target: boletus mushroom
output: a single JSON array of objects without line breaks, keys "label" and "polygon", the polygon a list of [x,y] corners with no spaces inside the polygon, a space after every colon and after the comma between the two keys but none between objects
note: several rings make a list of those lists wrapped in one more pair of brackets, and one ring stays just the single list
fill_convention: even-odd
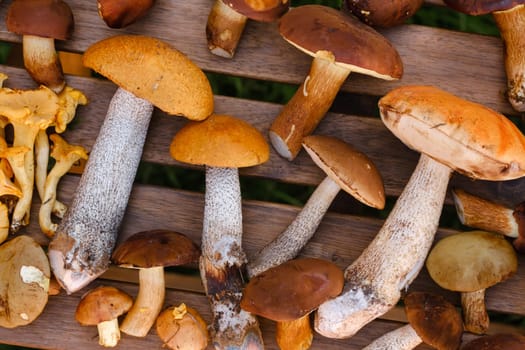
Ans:
[{"label": "boletus mushroom", "polygon": [[498,181],[514,179],[525,176],[525,138],[518,128],[505,116],[482,105],[465,100],[433,86],[406,86],[394,89],[380,99],[379,108],[382,120],[387,128],[410,148],[421,152],[418,164],[379,232],[357,259],[345,269],[345,288],[341,295],[321,305],[317,311],[315,327],[318,332],[326,337],[341,338],[350,337],[365,325],[386,312],[398,302],[402,291],[408,287],[422,268],[435,236],[449,181],[454,170],[471,178]]},{"label": "boletus mushroom", "polygon": [[263,343],[257,318],[239,307],[242,296],[242,289],[246,279],[243,275],[247,259],[242,246],[243,225],[241,196],[238,169],[244,167],[256,166],[269,160],[269,146],[264,137],[257,129],[241,119],[227,115],[213,114],[204,121],[187,123],[174,137],[170,147],[171,156],[178,161],[198,165],[204,165],[206,182],[201,248],[202,252],[199,265],[202,280],[213,314],[211,329],[212,342],[218,349],[263,349]]},{"label": "boletus mushroom", "polygon": [[303,138],[312,133],[331,106],[340,88],[351,72],[355,72],[386,80],[395,80],[401,78],[403,71],[403,64],[397,51],[389,41],[371,27],[361,22],[356,18],[329,7],[320,5],[304,5],[291,9],[278,20],[279,33],[289,43],[314,58],[308,74],[293,96],[285,105],[270,126],[269,134],[272,145],[279,155],[292,161],[300,151]]},{"label": "boletus mushroom", "polygon": [[209,334],[206,322],[197,310],[188,306],[184,302],[177,306],[171,306],[163,310],[156,319],[156,332],[163,342],[163,347],[175,350],[204,350],[208,346],[209,340]]},{"label": "boletus mushroom", "polygon": [[438,285],[447,290],[460,292],[463,312],[463,321],[465,330],[477,334],[485,334],[488,330],[490,322],[484,300],[486,289],[509,278],[517,271],[518,265],[516,253],[511,244],[501,235],[484,231],[475,230],[451,235],[439,240],[430,252],[426,261],[426,267],[431,277]]},{"label": "boletus mushroom", "polygon": [[84,54],[82,63],[112,80],[119,87],[111,100],[106,116],[94,144],[70,206],[58,227],[55,235],[49,246],[48,256],[54,273],[68,294],[77,291],[104,272],[109,266],[111,253],[115,244],[118,230],[124,214],[140,159],[154,105],[171,115],[183,116],[195,120],[207,119],[213,109],[213,97],[210,84],[201,69],[179,51],[158,39],[136,35],[118,35],[98,42],[89,47]]},{"label": "boletus mushroom", "polygon": [[155,0],[97,0],[98,13],[100,17],[106,24],[109,28],[124,28],[135,22],[146,15],[155,3]]},{"label": "boletus mushroom", "polygon": [[382,0],[343,0],[341,6],[341,10],[346,13],[352,14],[368,25],[375,27],[390,27],[402,24],[416,13],[422,5],[424,1],[422,0],[395,0],[386,2]]},{"label": "boletus mushroom", "polygon": [[477,15],[492,14],[503,41],[504,48],[503,52],[505,69],[507,80],[507,98],[514,109],[519,112],[525,112],[525,57],[522,50],[525,46],[525,36],[521,34],[525,31],[525,0],[508,0],[498,1],[486,0],[476,1],[454,0],[444,0],[445,4],[458,11],[470,15]]},{"label": "boletus mushroom", "polygon": [[520,334],[512,333],[495,333],[497,334],[488,335],[473,339],[462,346],[461,350],[495,350],[499,349],[503,350],[520,350],[525,349],[525,336]]}]

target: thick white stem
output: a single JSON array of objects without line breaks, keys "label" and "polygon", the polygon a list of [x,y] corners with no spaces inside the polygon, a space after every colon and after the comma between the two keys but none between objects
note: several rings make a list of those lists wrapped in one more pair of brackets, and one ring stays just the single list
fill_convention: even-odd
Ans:
[{"label": "thick white stem", "polygon": [[265,246],[247,265],[247,271],[250,278],[257,275],[266,270],[294,258],[312,237],[317,229],[321,221],[340,189],[339,185],[329,177],[327,176],[317,187],[296,217],[289,226],[272,241]]},{"label": "thick white stem", "polygon": [[109,266],[111,253],[114,247],[121,222],[124,214],[140,160],[149,124],[153,110],[153,105],[147,101],[119,88],[111,100],[107,114],[94,145],[71,204],[60,224],[54,238],[49,246],[49,260],[56,278],[68,293],[77,291],[102,274]]},{"label": "thick white stem", "polygon": [[34,80],[38,83],[48,87],[58,94],[62,91],[65,85],[65,81],[61,64],[57,53],[55,47],[54,39],[30,35],[23,35],[23,56],[25,68]]},{"label": "thick white stem", "polygon": [[135,337],[145,337],[154,323],[163,306],[165,296],[164,267],[152,267],[139,270],[139,292],[131,308],[122,322],[120,329],[122,332]]},{"label": "thick white stem", "polygon": [[115,347],[118,343],[120,339],[120,332],[118,324],[118,319],[116,318],[111,320],[102,322],[97,325],[98,332],[99,336],[99,345],[106,347]]},{"label": "thick white stem", "polygon": [[423,342],[421,338],[417,334],[411,325],[407,324],[407,325],[401,327],[387,333],[380,337],[376,339],[361,350],[411,350],[415,348]]},{"label": "thick white stem", "polygon": [[317,311],[315,328],[318,332],[326,337],[337,338],[351,337],[365,325],[390,310],[400,300],[400,291],[407,288],[420,271],[433,241],[437,229],[442,208],[452,170],[446,166],[422,154],[415,170],[393,209],[376,237],[355,261],[345,271],[345,287],[341,295],[322,304]]},{"label": "thick white stem", "polygon": [[240,308],[240,302],[244,285],[243,270],[246,263],[246,257],[242,247],[242,206],[238,170],[233,168],[206,167],[206,186],[202,241],[202,253],[200,261],[200,268],[203,285],[209,300],[213,315],[211,334],[213,343],[216,349],[263,349],[263,344],[258,322],[256,317]]}]

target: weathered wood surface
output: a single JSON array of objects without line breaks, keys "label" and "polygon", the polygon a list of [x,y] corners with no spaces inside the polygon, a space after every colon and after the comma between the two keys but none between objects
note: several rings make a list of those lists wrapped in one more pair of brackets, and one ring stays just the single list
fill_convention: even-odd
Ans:
[{"label": "weathered wood surface", "polygon": [[[116,30],[107,28],[97,14],[95,1],[68,0],[75,14],[76,30],[71,41],[56,43],[59,49],[81,53],[91,44],[106,37],[120,33],[147,34],[163,39],[186,54],[206,71],[299,85],[307,73],[311,59],[280,39],[275,25],[249,22],[235,58],[229,61],[212,55],[206,49],[204,27],[211,0],[197,0],[189,3],[164,0],[159,0],[149,15],[126,29]],[[502,58],[502,45],[499,38],[468,34],[414,25],[407,25],[383,31],[399,50],[405,65],[405,75],[401,81],[385,82],[353,73],[343,87],[345,92],[368,95],[374,100],[396,86],[411,84],[429,84],[438,86],[470,100],[479,102],[510,115],[516,115],[504,98],[505,82]],[[354,115],[352,106],[345,106],[345,113],[329,113],[315,132],[342,138],[370,156],[383,175],[387,196],[395,198],[401,192],[417,162],[418,154],[408,149],[389,132],[377,117],[377,108],[372,108],[361,115]],[[134,295],[137,291],[135,271],[114,269],[79,293],[52,297],[43,314],[32,325],[11,330],[0,328],[0,342],[49,349],[98,349],[95,328],[79,326],[74,320],[73,311],[82,293],[98,284],[114,284]],[[157,228],[166,228],[183,232],[200,243],[203,202],[203,194],[138,184],[133,191],[121,231],[120,241],[136,231]],[[379,219],[331,212],[327,214],[315,236],[300,255],[330,259],[343,268],[353,261],[373,238],[383,222]],[[68,76],[68,84],[83,91],[90,101],[88,105],[79,107],[76,119],[64,136],[69,142],[81,144],[90,149],[93,144],[116,86],[110,82],[92,78]],[[298,212],[299,208],[287,205],[246,200],[243,204],[245,249],[249,257],[285,228]],[[285,161],[272,151],[270,160],[263,165],[241,170],[241,175],[262,177],[290,183],[316,185],[324,176],[303,151],[294,162]],[[168,116],[156,110],[150,128],[143,156],[144,161],[178,167],[186,167],[170,158],[168,150],[172,137],[186,122],[180,118]],[[525,316],[525,303],[521,295],[525,287],[524,257],[520,257],[520,268],[515,276],[487,291],[487,306],[491,311]],[[216,112],[232,114],[248,121],[265,133],[281,105],[216,95]],[[495,183],[472,181],[456,174],[451,181],[451,187],[455,186],[512,206],[525,198],[524,180]],[[312,349],[359,349],[387,331],[404,323],[402,312],[398,311],[366,327],[353,338],[345,340],[332,340],[316,336]],[[209,322],[211,316],[198,276],[185,276],[167,273],[170,286],[165,306],[182,302],[195,306]],[[10,76],[5,85],[14,88],[30,88],[35,86],[22,68],[1,66],[0,70]],[[124,349],[161,348],[161,344],[153,329],[144,340],[124,336],[118,347]],[[457,303],[459,295],[439,289],[423,270],[410,288],[438,292]],[[59,198],[68,204],[77,185],[78,176],[70,175],[61,182]],[[36,216],[38,206],[35,202],[31,224],[21,233],[31,235],[44,245],[48,242],[37,227]],[[274,339],[274,324],[263,319],[262,324],[268,349],[277,349]],[[0,26],[0,41],[20,43],[22,38],[6,31],[4,26]],[[436,239],[457,232],[446,228],[440,228]],[[9,0],[0,3],[0,17],[4,19]],[[341,194],[345,202],[354,202],[347,194]],[[491,333],[502,329],[494,322]],[[439,6],[441,1],[426,1]]]}]

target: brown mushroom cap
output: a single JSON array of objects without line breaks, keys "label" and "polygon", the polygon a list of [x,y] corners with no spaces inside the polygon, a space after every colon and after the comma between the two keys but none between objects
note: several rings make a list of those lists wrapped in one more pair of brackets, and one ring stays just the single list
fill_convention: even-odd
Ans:
[{"label": "brown mushroom cap", "polygon": [[118,35],[98,42],[89,47],[83,55],[83,64],[111,80],[122,88],[141,98],[145,99],[168,114],[183,116],[192,120],[202,120],[208,117],[213,111],[213,97],[210,84],[202,70],[183,54],[167,44],[155,38],[137,35]]},{"label": "brown mushroom cap", "polygon": [[424,2],[424,0],[397,0],[393,1],[375,0],[342,0],[341,11],[352,14],[368,25],[382,27],[390,27],[401,24],[416,13]]},{"label": "brown mushroom cap", "polygon": [[516,253],[511,244],[500,235],[478,230],[451,235],[439,240],[428,255],[426,263],[427,270],[434,281],[444,289],[460,292],[472,292],[485,289],[506,279],[515,273],[518,265]]},{"label": "brown mushroom cap", "polygon": [[403,73],[403,64],[397,51],[389,41],[371,27],[361,22],[356,18],[329,7],[320,5],[303,5],[291,9],[279,19],[279,30],[284,39],[302,51],[314,57],[318,51],[327,51],[334,55],[336,64],[346,67],[352,71],[388,80],[399,79]]},{"label": "brown mushroom cap", "polygon": [[191,122],[185,125],[175,136],[170,146],[171,157],[179,161],[191,164],[219,167],[229,167],[236,168],[253,166],[263,163],[269,159],[269,146],[263,135],[256,129],[248,123],[240,119],[231,116],[213,114],[203,122]]},{"label": "brown mushroom cap", "polygon": [[518,334],[513,334],[501,333],[480,337],[472,340],[464,345],[460,350],[521,350],[525,349],[525,336]]},{"label": "brown mushroom cap", "polygon": [[433,86],[404,86],[391,91],[380,99],[379,108],[383,122],[397,137],[409,147],[445,164],[454,170],[473,178],[489,180],[505,180],[514,179],[525,175],[525,138],[518,128],[505,116],[480,104],[468,101]]},{"label": "brown mushroom cap", "polygon": [[183,234],[173,231],[159,229],[157,230],[142,231],[134,234],[117,246],[112,255],[112,259],[114,263],[122,267],[143,268],[166,266],[175,266],[193,263],[197,261],[200,255],[200,249],[193,241]]},{"label": "brown mushroom cap", "polygon": [[291,260],[261,273],[250,280],[243,291],[243,295],[240,305],[242,309],[257,315],[279,322],[296,320],[306,315],[315,309],[323,302],[340,294],[342,290],[344,282],[343,272],[337,265],[325,260],[313,258],[302,258]]},{"label": "brown mushroom cap", "polygon": [[97,324],[115,319],[129,310],[133,303],[133,298],[126,293],[112,286],[99,286],[84,295],[77,306],[75,313],[75,319],[82,325],[88,326]]},{"label": "brown mushroom cap", "polygon": [[318,135],[311,135],[303,138],[303,146],[316,164],[334,181],[345,191],[353,196],[365,204],[375,208],[383,209],[385,204],[384,184],[381,175],[372,161],[363,153],[357,150],[347,143],[337,138],[328,136]]},{"label": "brown mushroom cap", "polygon": [[525,3],[525,0],[504,0],[500,1],[488,0],[479,0],[475,1],[469,0],[444,0],[444,3],[448,6],[460,12],[470,15],[482,15],[498,11],[504,11]]},{"label": "brown mushroom cap", "polygon": [[149,10],[154,4],[156,0],[121,0],[117,1],[113,0],[97,0],[98,12],[99,15],[110,28],[123,28],[135,22],[147,14]]},{"label": "brown mushroom cap", "polygon": [[409,323],[423,341],[434,348],[443,350],[458,349],[460,344],[463,331],[463,322],[461,316],[456,307],[441,296],[423,292],[411,292],[404,297],[405,310]]},{"label": "brown mushroom cap", "polygon": [[46,254],[40,245],[29,236],[21,235],[10,240],[0,245],[0,327],[13,328],[30,324],[41,314],[47,304],[50,275],[50,267]]},{"label": "brown mushroom cap", "polygon": [[29,1],[23,0],[17,0],[12,2],[8,9],[6,17],[6,24],[8,31],[23,35],[30,35],[51,38],[61,40],[69,39],[73,31],[74,25],[74,18],[70,7],[66,2],[59,0],[33,0]]},{"label": "brown mushroom cap", "polygon": [[201,350],[206,348],[209,342],[209,336],[207,324],[197,310],[182,303],[178,306],[171,306],[162,311],[156,319],[156,331],[161,340],[164,342],[163,346],[169,349],[186,350]]},{"label": "brown mushroom cap", "polygon": [[237,12],[253,20],[265,22],[269,22],[277,20],[281,16],[290,8],[290,0],[223,0],[225,3]]}]

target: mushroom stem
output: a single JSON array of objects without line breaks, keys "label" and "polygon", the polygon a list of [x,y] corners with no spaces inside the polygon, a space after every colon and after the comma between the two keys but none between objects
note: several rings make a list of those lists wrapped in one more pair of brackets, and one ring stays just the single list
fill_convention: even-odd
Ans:
[{"label": "mushroom stem", "polygon": [[232,58],[244,30],[245,25],[247,21],[247,17],[239,13],[230,7],[221,0],[215,0],[209,14],[206,27],[206,32],[208,47],[211,53],[226,58]]},{"label": "mushroom stem", "polygon": [[313,340],[313,332],[310,323],[309,313],[293,321],[281,321],[276,323],[276,340],[280,350],[300,350],[309,349]]},{"label": "mushroom stem", "polygon": [[244,279],[242,275],[246,262],[246,256],[242,249],[242,208],[240,186],[237,168],[227,168],[206,166],[206,185],[202,240],[202,252],[199,265],[204,288],[209,300],[213,315],[211,336],[216,349],[263,349],[263,344],[257,318],[250,313],[240,309]]},{"label": "mushroom stem", "polygon": [[525,29],[525,4],[513,6],[510,10],[493,12],[493,17],[497,25],[505,47],[504,52],[504,60],[507,79],[507,96],[514,109],[520,112],[525,111],[525,55],[522,53],[525,48],[525,39],[522,33]]},{"label": "mushroom stem", "polygon": [[461,302],[463,314],[463,321],[465,330],[475,334],[486,334],[489,327],[490,321],[485,305],[485,289],[472,292],[461,292]]},{"label": "mushroom stem", "polygon": [[337,183],[327,176],[317,187],[296,217],[288,227],[273,240],[260,250],[247,264],[247,272],[249,277],[253,277],[270,268],[278,265],[295,257],[313,235],[333,200],[340,191],[340,187]]},{"label": "mushroom stem", "polygon": [[329,109],[342,85],[350,73],[350,69],[335,63],[335,59],[332,53],[325,51],[319,51],[313,59],[309,73],[294,95],[287,103],[272,123],[269,133],[271,143],[279,155],[291,161],[296,157],[300,150],[303,138],[312,133]]},{"label": "mushroom stem", "polygon": [[8,207],[5,203],[0,203],[0,244],[6,240],[8,236],[9,232],[9,212]]},{"label": "mushroom stem", "polygon": [[128,201],[141,155],[153,109],[153,105],[145,99],[141,99],[119,87],[110,102],[106,117],[91,152],[70,207],[58,227],[54,238],[50,243],[48,252],[51,265],[57,279],[67,293],[72,293],[82,288],[103,273],[109,266],[111,253],[114,247],[119,229]]},{"label": "mushroom stem", "polygon": [[322,304],[316,312],[315,329],[322,335],[332,338],[347,338],[353,335],[365,325],[391,309],[400,300],[400,291],[407,288],[420,271],[432,244],[437,227],[452,170],[447,166],[421,153],[419,161],[411,177],[379,232],[374,239],[362,253],[345,271],[345,287],[341,295]]},{"label": "mushroom stem", "polygon": [[65,82],[62,67],[55,48],[54,38],[41,37],[32,35],[23,35],[23,56],[25,68],[34,80],[38,83],[47,86],[57,94],[61,92],[65,85]]},{"label": "mushroom stem", "polygon": [[152,267],[150,268],[143,268],[139,269],[139,289],[136,300],[134,301],[133,305],[122,322],[120,329],[122,332],[135,337],[145,337],[154,323],[163,306],[165,294],[164,267]]},{"label": "mushroom stem", "polygon": [[406,325],[398,328],[386,333],[382,336],[376,339],[371,343],[362,349],[363,350],[410,350],[415,348],[423,342],[414,329],[410,324]]},{"label": "mushroom stem", "polygon": [[106,347],[115,347],[118,343],[120,339],[120,332],[117,318],[111,320],[102,322],[97,324],[97,328],[99,336],[99,345]]}]

